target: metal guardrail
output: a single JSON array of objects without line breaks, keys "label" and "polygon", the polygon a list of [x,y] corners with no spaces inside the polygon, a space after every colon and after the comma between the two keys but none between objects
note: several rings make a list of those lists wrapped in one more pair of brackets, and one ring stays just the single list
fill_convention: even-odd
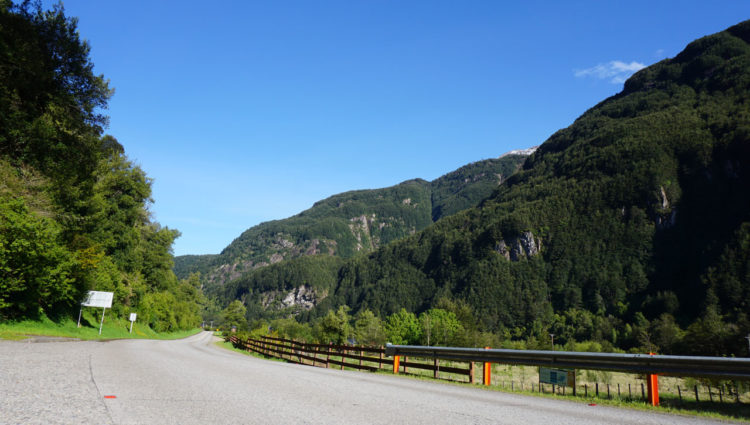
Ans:
[{"label": "metal guardrail", "polygon": [[490,349],[396,345],[386,344],[386,356],[404,356],[431,357],[448,360],[467,361],[562,368],[570,368],[664,375],[701,377],[737,380],[750,380],[750,358],[736,358],[635,354],[577,352],[499,349]]}]

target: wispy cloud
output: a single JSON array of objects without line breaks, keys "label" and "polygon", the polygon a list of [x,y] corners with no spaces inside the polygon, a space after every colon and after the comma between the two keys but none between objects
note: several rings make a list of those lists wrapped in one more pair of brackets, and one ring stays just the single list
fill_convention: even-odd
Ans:
[{"label": "wispy cloud", "polygon": [[599,79],[606,80],[608,79],[610,83],[617,84],[623,83],[634,73],[644,68],[646,66],[641,63],[633,61],[629,63],[616,60],[601,64],[599,64],[590,68],[574,71],[575,76],[581,78],[585,78],[589,77]]}]

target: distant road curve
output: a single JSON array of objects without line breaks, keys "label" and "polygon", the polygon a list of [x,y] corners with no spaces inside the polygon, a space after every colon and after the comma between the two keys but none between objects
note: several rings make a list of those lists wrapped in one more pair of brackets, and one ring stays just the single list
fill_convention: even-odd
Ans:
[{"label": "distant road curve", "polygon": [[214,337],[207,331],[178,341],[126,340],[104,342],[46,342],[0,341],[0,424],[389,424],[545,424],[679,424],[722,423],[696,418],[587,405],[563,400],[537,398],[385,375],[309,367],[259,359],[224,350],[213,345]]}]

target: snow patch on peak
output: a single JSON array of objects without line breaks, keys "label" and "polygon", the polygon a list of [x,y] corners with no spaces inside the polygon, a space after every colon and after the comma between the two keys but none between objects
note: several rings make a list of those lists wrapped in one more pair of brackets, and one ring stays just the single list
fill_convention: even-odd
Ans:
[{"label": "snow patch on peak", "polygon": [[516,155],[529,156],[535,152],[538,148],[538,146],[534,146],[526,149],[512,150],[504,154],[499,157],[500,158],[510,155]]}]

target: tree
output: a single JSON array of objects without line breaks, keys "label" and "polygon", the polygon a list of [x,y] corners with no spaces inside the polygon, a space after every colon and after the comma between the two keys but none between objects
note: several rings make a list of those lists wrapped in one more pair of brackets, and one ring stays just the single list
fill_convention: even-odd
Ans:
[{"label": "tree", "polygon": [[231,327],[236,326],[238,331],[244,331],[248,330],[248,323],[245,316],[247,310],[243,303],[239,300],[235,300],[221,312],[221,327],[225,328],[225,330],[231,329]]},{"label": "tree", "polygon": [[356,339],[359,344],[379,346],[385,344],[387,338],[385,333],[383,324],[380,318],[375,315],[371,310],[366,309],[358,312],[354,325],[354,334]]},{"label": "tree", "polygon": [[82,295],[84,288],[72,278],[79,266],[72,255],[56,242],[59,230],[53,221],[32,215],[21,199],[8,199],[0,194],[0,317],[17,318],[26,316],[35,317],[42,311],[49,314],[56,308],[73,306]]},{"label": "tree", "polygon": [[463,327],[459,322],[455,314],[442,309],[434,308],[420,314],[419,321],[422,327],[422,343],[425,345],[452,345],[456,342],[456,338],[463,332]]},{"label": "tree", "polygon": [[390,343],[397,345],[414,345],[419,344],[422,333],[422,328],[417,318],[414,313],[408,312],[403,308],[398,312],[393,314],[387,318],[385,328],[386,335]]},{"label": "tree", "polygon": [[348,312],[350,310],[348,306],[342,305],[335,311],[329,310],[327,314],[319,320],[317,324],[318,338],[321,342],[326,343],[343,344],[347,342],[352,333],[351,324],[350,326],[351,317]]}]

